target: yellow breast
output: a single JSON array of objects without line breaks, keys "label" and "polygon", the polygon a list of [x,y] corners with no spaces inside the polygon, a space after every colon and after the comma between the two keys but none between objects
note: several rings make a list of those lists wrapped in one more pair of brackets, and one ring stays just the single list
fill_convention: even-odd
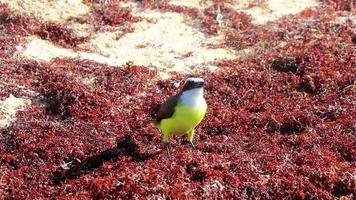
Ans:
[{"label": "yellow breast", "polygon": [[185,134],[189,131],[193,129],[201,122],[204,117],[207,110],[207,104],[205,102],[197,107],[194,107],[188,106],[182,103],[179,103],[176,107],[175,112],[172,117],[167,119],[163,119],[160,124],[160,130],[161,128],[163,134],[176,135],[180,136]]}]

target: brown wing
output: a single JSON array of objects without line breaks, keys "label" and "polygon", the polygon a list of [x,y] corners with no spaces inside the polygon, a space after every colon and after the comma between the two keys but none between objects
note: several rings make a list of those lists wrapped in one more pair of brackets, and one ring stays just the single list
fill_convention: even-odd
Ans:
[{"label": "brown wing", "polygon": [[169,97],[163,104],[162,103],[156,117],[155,123],[158,124],[159,124],[162,119],[170,118],[174,113],[175,111],[175,109],[174,109],[178,102],[179,98],[179,94]]}]

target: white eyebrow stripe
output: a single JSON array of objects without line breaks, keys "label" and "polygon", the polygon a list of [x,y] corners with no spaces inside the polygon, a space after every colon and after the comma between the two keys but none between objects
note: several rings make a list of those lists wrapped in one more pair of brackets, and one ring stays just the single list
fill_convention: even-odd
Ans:
[{"label": "white eyebrow stripe", "polygon": [[188,78],[187,81],[199,82],[203,82],[205,81],[201,78]]}]

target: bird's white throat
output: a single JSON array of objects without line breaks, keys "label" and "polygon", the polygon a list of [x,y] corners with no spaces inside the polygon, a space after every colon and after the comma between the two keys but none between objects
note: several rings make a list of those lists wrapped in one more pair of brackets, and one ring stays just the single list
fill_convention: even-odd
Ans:
[{"label": "bird's white throat", "polygon": [[183,103],[188,106],[195,107],[204,107],[205,105],[204,92],[204,88],[196,88],[194,89],[193,89],[185,91],[182,93],[180,98],[182,102]]}]

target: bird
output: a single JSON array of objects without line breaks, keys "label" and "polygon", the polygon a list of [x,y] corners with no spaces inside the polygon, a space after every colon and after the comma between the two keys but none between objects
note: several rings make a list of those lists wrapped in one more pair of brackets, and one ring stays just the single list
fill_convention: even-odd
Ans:
[{"label": "bird", "polygon": [[223,15],[221,13],[220,6],[218,6],[217,15],[216,14],[216,19],[215,19],[219,27],[223,26],[222,25],[223,19]]},{"label": "bird", "polygon": [[204,97],[204,89],[205,83],[203,79],[198,77],[188,77],[181,91],[175,95],[169,97],[165,102],[161,104],[155,119],[154,123],[159,129],[162,134],[163,139],[163,143],[167,148],[168,156],[170,156],[169,140],[173,135],[178,136],[182,136],[187,135],[187,139],[194,149],[193,139],[195,134],[195,129],[201,122],[205,116],[208,106]]}]

